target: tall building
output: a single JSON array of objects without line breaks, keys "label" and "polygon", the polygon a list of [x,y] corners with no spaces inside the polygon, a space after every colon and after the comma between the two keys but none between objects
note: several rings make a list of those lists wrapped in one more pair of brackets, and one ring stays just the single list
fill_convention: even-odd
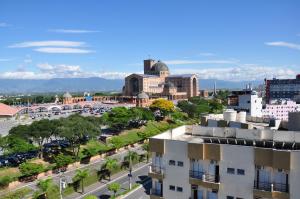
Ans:
[{"label": "tall building", "polygon": [[123,94],[126,96],[136,96],[140,93],[144,92],[151,97],[166,97],[171,100],[176,99],[184,99],[195,96],[199,95],[198,77],[194,74],[171,75],[169,69],[167,65],[161,61],[157,61],[150,59],[148,60],[144,60],[144,74],[131,74],[125,78],[125,85],[123,89]]},{"label": "tall building", "polygon": [[152,164],[149,169],[149,176],[152,177],[152,189],[150,195],[150,199],[243,199],[299,199],[300,193],[300,132],[290,131],[280,131],[251,129],[223,128],[204,127],[193,125],[195,126],[182,126],[172,130],[150,138],[150,150],[152,153]]},{"label": "tall building", "polygon": [[300,95],[300,75],[299,73],[296,77],[296,79],[277,79],[275,78],[271,80],[265,80],[266,90],[265,94],[266,96],[266,102],[268,103],[272,100],[285,99],[289,99],[294,100],[294,98],[298,95]]}]

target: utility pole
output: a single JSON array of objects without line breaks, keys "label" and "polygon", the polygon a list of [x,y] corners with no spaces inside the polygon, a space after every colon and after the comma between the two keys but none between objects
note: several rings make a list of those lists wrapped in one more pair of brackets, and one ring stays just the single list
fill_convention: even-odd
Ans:
[{"label": "utility pole", "polygon": [[132,176],[132,166],[131,155],[129,151],[129,175],[128,173],[129,181],[129,190],[131,190],[132,186],[131,180]]}]

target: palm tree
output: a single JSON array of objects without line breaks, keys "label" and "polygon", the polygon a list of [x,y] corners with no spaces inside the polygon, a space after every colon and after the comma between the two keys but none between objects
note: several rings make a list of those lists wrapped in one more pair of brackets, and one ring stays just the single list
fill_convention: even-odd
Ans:
[{"label": "palm tree", "polygon": [[116,196],[116,194],[121,187],[119,183],[112,183],[108,185],[108,189],[109,191],[113,191],[114,195],[115,198]]},{"label": "palm tree", "polygon": [[149,143],[146,143],[142,145],[143,150],[147,151],[146,152],[147,164],[149,162],[150,154],[150,150]]},{"label": "palm tree", "polygon": [[48,178],[44,180],[40,180],[37,185],[39,189],[40,190],[36,191],[33,195],[33,198],[38,198],[43,197],[49,199],[59,198],[59,190],[58,186],[54,184],[52,178]]},{"label": "palm tree", "polygon": [[132,162],[135,162],[139,160],[139,154],[138,156],[137,152],[132,151],[128,151],[128,153],[124,158],[124,162],[127,161],[125,162],[129,162],[129,166],[131,166]]},{"label": "palm tree", "polygon": [[118,161],[115,159],[107,158],[106,161],[102,167],[102,170],[105,169],[109,171],[108,176],[109,174],[109,180],[111,180],[111,172],[116,169],[118,168]]},{"label": "palm tree", "polygon": [[83,170],[78,169],[77,171],[76,169],[76,174],[73,178],[73,182],[80,181],[81,183],[82,193],[84,193],[84,179],[88,177],[89,173],[87,169]]},{"label": "palm tree", "polygon": [[124,158],[124,162],[130,163],[128,164],[129,168],[129,189],[131,189],[131,179],[132,173],[131,175],[132,169],[132,162],[134,162],[138,161],[139,157],[139,156],[136,152],[132,151],[128,151],[128,153]]}]

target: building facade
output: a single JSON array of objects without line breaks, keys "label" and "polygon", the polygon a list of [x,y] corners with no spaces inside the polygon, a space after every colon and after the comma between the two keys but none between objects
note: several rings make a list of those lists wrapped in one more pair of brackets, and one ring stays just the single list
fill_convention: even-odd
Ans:
[{"label": "building facade", "polygon": [[266,91],[265,93],[266,97],[266,101],[267,103],[271,101],[272,100],[289,99],[294,100],[294,98],[298,95],[300,95],[300,75],[299,73],[296,77],[296,79],[277,79],[275,78],[271,80],[265,80],[265,85]]},{"label": "building facade", "polygon": [[152,164],[149,169],[149,176],[152,177],[152,189],[150,195],[150,199],[243,199],[298,199],[300,194],[300,136],[300,132],[290,131],[281,131],[246,129],[228,128],[215,128],[196,126],[182,126],[172,130],[150,138],[150,150],[152,153]]},{"label": "building facade", "polygon": [[144,74],[131,74],[125,78],[125,85],[123,89],[123,94],[126,96],[136,96],[140,93],[144,92],[149,95],[150,98],[155,97],[166,97],[171,100],[176,99],[184,99],[195,96],[199,96],[199,88],[198,84],[199,84],[197,76],[195,74],[175,75],[171,75],[168,66],[164,63],[160,61],[150,60],[144,60]]},{"label": "building facade", "polygon": [[288,121],[289,117],[288,117],[290,112],[299,112],[300,110],[300,105],[293,101],[289,100],[279,100],[275,102],[274,102],[271,104],[266,104],[266,107],[262,110],[263,118],[280,119],[278,120]]},{"label": "building facade", "polygon": [[252,117],[262,117],[262,98],[258,96],[256,92],[252,90],[245,90],[243,91],[238,91],[231,93],[233,94],[228,97],[228,107],[234,109],[238,111],[245,111],[247,114],[248,115]]}]

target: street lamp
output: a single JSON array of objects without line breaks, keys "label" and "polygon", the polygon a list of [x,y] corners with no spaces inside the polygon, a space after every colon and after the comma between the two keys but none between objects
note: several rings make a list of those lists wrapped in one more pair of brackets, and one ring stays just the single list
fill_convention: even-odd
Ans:
[{"label": "street lamp", "polygon": [[66,181],[65,176],[64,176],[62,171],[61,170],[60,168],[59,173],[60,171],[59,178],[59,187],[60,199],[63,199],[62,192],[62,190],[66,188]]},{"label": "street lamp", "polygon": [[132,176],[132,166],[131,155],[129,152],[129,175],[128,173],[129,181],[129,190],[131,190],[132,186],[131,180]]}]

